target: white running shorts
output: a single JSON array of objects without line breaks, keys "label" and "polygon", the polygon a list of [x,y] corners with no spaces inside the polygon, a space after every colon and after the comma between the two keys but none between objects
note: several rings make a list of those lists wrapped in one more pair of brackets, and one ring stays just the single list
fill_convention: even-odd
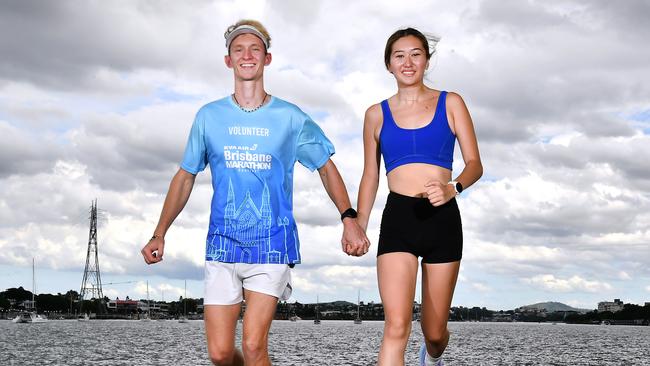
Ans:
[{"label": "white running shorts", "polygon": [[281,300],[287,300],[291,295],[292,290],[291,283],[291,268],[286,264],[258,264],[236,263],[226,263],[214,261],[205,261],[205,280],[204,305],[231,305],[240,303],[244,298],[243,293],[244,289],[273,296]]}]

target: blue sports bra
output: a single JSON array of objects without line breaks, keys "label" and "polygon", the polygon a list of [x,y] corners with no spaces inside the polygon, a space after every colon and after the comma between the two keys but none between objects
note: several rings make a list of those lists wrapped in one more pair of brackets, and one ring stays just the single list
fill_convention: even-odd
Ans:
[{"label": "blue sports bra", "polygon": [[398,126],[392,116],[387,100],[382,101],[383,123],[379,138],[381,152],[384,158],[386,171],[387,174],[396,167],[411,163],[425,163],[435,165],[452,170],[455,136],[449,127],[446,110],[446,91],[442,91],[438,99],[435,114],[432,121],[424,127],[413,129],[405,129]]}]

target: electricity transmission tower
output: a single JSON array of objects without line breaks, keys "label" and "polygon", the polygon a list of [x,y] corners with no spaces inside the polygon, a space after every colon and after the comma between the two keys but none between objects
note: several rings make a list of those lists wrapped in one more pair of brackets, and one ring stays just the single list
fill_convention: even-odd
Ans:
[{"label": "electricity transmission tower", "polygon": [[[84,298],[85,299],[89,294],[89,298],[94,298],[103,302],[103,297],[101,277],[98,258],[97,235],[97,201],[96,199],[91,203],[90,226],[86,262],[79,298],[80,304],[80,313]],[[101,308],[103,312],[103,305]]]}]

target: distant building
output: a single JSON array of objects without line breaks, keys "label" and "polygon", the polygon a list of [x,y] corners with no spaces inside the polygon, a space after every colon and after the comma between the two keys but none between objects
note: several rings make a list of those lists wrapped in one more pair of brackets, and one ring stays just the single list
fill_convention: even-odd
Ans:
[{"label": "distant building", "polygon": [[169,309],[169,304],[161,302],[153,301],[144,301],[142,300],[137,302],[137,308],[140,312],[161,313],[167,313]]},{"label": "distant building", "polygon": [[117,299],[115,300],[111,300],[107,303],[107,307],[109,311],[117,312],[122,313],[132,313],[137,311],[138,307],[138,301],[132,300],[121,300]]},{"label": "distant building", "polygon": [[529,315],[533,315],[542,317],[546,317],[548,311],[544,308],[540,308],[532,306],[523,306],[515,309],[515,313],[521,313]]},{"label": "distant building", "polygon": [[492,321],[499,322],[512,322],[513,320],[513,314],[503,313],[495,313],[494,315],[493,313]]},{"label": "distant building", "polygon": [[607,312],[605,311],[613,312],[617,312],[623,310],[624,306],[624,303],[619,299],[614,299],[614,302],[606,302],[608,301],[598,303],[598,312]]}]

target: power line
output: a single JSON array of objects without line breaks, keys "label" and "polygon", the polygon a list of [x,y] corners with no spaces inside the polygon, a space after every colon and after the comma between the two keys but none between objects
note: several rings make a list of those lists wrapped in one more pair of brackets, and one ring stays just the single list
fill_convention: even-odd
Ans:
[{"label": "power line", "polygon": [[123,282],[117,282],[103,283],[104,286],[109,285],[116,285],[123,284],[136,283],[139,281],[125,281]]}]

